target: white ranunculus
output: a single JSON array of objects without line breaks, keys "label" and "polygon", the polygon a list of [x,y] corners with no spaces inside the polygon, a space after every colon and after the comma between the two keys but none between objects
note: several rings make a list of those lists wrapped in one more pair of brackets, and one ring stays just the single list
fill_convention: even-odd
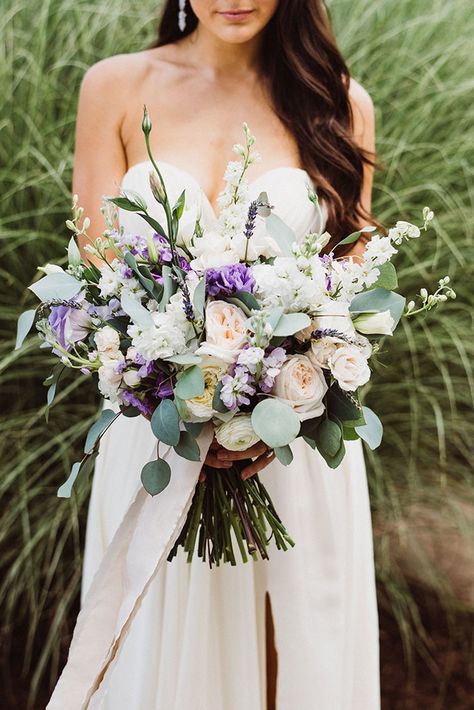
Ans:
[{"label": "white ranunculus", "polygon": [[331,373],[338,383],[341,388],[346,391],[354,391],[360,386],[366,383],[370,378],[371,373],[366,358],[356,346],[350,345],[341,345],[330,357],[328,361]]},{"label": "white ranunculus", "polygon": [[389,310],[376,313],[365,313],[357,316],[354,321],[354,325],[357,331],[366,334],[378,334],[393,335],[393,333],[395,322]]},{"label": "white ranunculus", "polygon": [[321,415],[325,408],[323,400],[328,388],[323,372],[319,367],[315,367],[306,355],[290,355],[285,362],[275,380],[272,394],[285,403],[292,407],[302,421]]},{"label": "white ranunculus", "polygon": [[120,337],[118,332],[110,326],[105,326],[96,331],[94,338],[101,360],[114,360],[114,361],[123,359],[123,354],[121,353],[119,348],[120,344]]},{"label": "white ranunculus", "polygon": [[205,235],[195,240],[195,244],[189,249],[194,257],[191,263],[192,268],[197,271],[204,271],[209,268],[216,268],[220,266],[236,263],[239,261],[238,254],[232,249],[229,237],[224,236],[215,231],[205,231]]},{"label": "white ranunculus", "polygon": [[235,362],[246,341],[247,331],[246,323],[248,319],[240,308],[224,301],[216,300],[208,303],[206,307],[206,340],[202,342],[196,353],[209,355],[229,363]]},{"label": "white ranunculus", "polygon": [[186,418],[193,422],[210,420],[215,413],[212,405],[216,387],[219,381],[227,373],[227,366],[220,361],[212,358],[205,358],[201,364],[200,367],[204,380],[205,389],[202,395],[185,401],[190,416]]},{"label": "white ranunculus", "polygon": [[233,418],[217,427],[215,433],[216,439],[219,444],[230,451],[243,451],[249,448],[255,444],[260,440],[253,428],[251,422],[251,416],[247,414],[236,414]]}]

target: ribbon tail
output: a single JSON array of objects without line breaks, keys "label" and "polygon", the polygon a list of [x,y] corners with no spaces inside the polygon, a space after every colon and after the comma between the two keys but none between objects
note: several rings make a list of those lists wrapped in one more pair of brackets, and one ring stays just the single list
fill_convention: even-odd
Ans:
[{"label": "ribbon tail", "polygon": [[47,710],[91,710],[105,691],[110,670],[150,584],[167,558],[186,520],[203,461],[212,440],[212,426],[206,426],[197,440],[201,450],[201,462],[183,460],[171,448],[167,456],[172,472],[171,481],[165,490],[153,498],[141,486],[105,553],[103,560],[96,574],[77,619],[67,661],[47,706]]}]

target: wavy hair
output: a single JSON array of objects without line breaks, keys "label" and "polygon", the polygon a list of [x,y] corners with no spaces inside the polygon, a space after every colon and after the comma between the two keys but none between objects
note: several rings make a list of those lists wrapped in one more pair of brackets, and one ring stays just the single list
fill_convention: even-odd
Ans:
[{"label": "wavy hair", "polygon": [[[353,118],[349,96],[350,72],[338,48],[332,31],[328,12],[323,0],[279,0],[276,12],[264,30],[261,57],[261,71],[272,98],[274,110],[296,141],[302,165],[312,179],[321,201],[325,202],[328,212],[327,228],[332,237],[324,251],[335,249],[335,254],[342,255],[351,249],[351,244],[336,250],[337,242],[359,228],[361,219],[378,224],[362,207],[361,198],[364,164],[375,166],[375,157],[357,145],[353,138]],[[165,3],[155,47],[172,43],[193,32],[199,22],[188,2],[185,32],[180,31],[177,24],[178,0],[169,0]]]}]

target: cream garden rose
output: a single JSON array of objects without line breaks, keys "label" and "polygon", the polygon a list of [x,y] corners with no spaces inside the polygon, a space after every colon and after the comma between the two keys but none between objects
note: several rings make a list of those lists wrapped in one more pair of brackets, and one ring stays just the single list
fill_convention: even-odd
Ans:
[{"label": "cream garden rose", "polygon": [[214,412],[212,404],[215,391],[218,381],[223,377],[227,370],[227,368],[221,361],[208,358],[200,366],[204,381],[205,388],[203,394],[186,401],[188,412],[192,421],[206,421],[210,419]]},{"label": "cream garden rose", "polygon": [[352,345],[345,345],[339,347],[330,357],[328,361],[331,373],[338,383],[341,388],[346,391],[354,391],[360,386],[366,383],[370,378],[370,369],[368,365],[367,360],[358,348]]},{"label": "cream garden rose", "polygon": [[292,407],[302,421],[319,416],[325,409],[323,398],[328,388],[323,372],[319,367],[315,367],[306,355],[290,355],[283,365],[275,380],[272,394],[285,403]]},{"label": "cream garden rose", "polygon": [[247,318],[243,311],[238,307],[223,301],[216,300],[209,303],[206,308],[206,338],[196,352],[200,354],[207,354],[228,363],[235,362],[239,353],[246,341],[247,331],[246,324]]},{"label": "cream garden rose", "polygon": [[233,451],[244,451],[257,443],[260,439],[253,429],[251,422],[251,416],[247,414],[236,414],[233,418],[217,427],[215,434],[217,442],[226,449]]}]

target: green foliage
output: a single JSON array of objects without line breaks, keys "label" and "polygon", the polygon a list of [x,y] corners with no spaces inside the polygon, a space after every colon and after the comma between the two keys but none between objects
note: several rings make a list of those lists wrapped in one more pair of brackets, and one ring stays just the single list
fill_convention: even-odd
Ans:
[{"label": "green foliage", "polygon": [[[113,6],[104,0],[52,0],[33,4],[28,0],[2,1],[0,82],[3,109],[0,121],[0,273],[2,288],[0,311],[0,384],[3,396],[0,423],[1,568],[0,589],[4,648],[21,627],[27,629],[24,665],[33,699],[43,678],[48,683],[56,678],[62,651],[57,639],[67,644],[77,603],[89,476],[79,476],[71,499],[58,500],[55,493],[81,455],[85,437],[99,406],[92,383],[62,375],[47,424],[44,418],[46,389],[41,384],[53,361],[31,337],[14,353],[16,320],[21,312],[37,304],[26,288],[36,277],[36,265],[60,259],[66,266],[69,237],[63,223],[68,217],[76,104],[80,80],[88,66],[101,58],[146,47],[155,31],[158,0],[115,0]],[[421,500],[442,509],[457,523],[455,496],[466,491],[473,460],[474,425],[471,414],[474,394],[472,326],[474,155],[473,52],[474,17],[471,0],[329,0],[338,40],[356,78],[370,92],[376,107],[378,152],[384,168],[375,174],[374,213],[388,225],[395,217],[418,221],[425,204],[436,210],[435,229],[403,250],[396,261],[401,292],[413,299],[420,283],[433,290],[440,276],[450,273],[459,298],[418,319],[405,319],[379,355],[365,401],[376,411],[384,425],[384,442],[376,452],[366,448],[373,513],[384,521],[401,519],[404,508]],[[378,577],[407,637],[419,619],[405,584],[386,551],[383,534],[376,541]],[[440,597],[448,604],[447,590],[440,588]]]}]

